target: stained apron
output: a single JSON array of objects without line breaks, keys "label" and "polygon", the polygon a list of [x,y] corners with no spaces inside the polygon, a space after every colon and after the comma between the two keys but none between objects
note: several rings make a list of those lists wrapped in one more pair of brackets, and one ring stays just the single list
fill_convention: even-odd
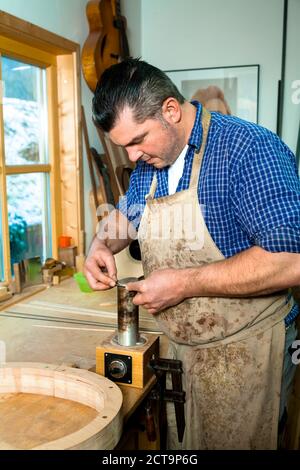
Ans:
[{"label": "stained apron", "polygon": [[[168,407],[169,449],[275,449],[277,445],[277,434],[285,333],[284,318],[292,307],[292,300],[288,300],[286,291],[277,294],[250,298],[196,297],[186,299],[179,304],[164,310],[155,317],[159,327],[170,339],[169,357],[181,360],[183,364],[183,386],[186,393],[185,415],[186,426],[182,445],[178,442],[173,404]],[[189,188],[166,197],[154,198],[157,185],[155,174],[153,179],[138,233],[145,277],[157,269],[196,267],[225,259],[209,233],[202,213],[203,209],[199,203],[197,190],[201,166],[208,136],[211,114],[203,107],[202,116],[203,134],[201,148],[194,156]]]}]

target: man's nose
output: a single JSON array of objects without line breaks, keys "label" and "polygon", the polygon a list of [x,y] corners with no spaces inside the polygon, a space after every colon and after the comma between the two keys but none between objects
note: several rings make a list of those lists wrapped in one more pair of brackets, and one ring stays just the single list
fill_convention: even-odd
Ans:
[{"label": "man's nose", "polygon": [[131,162],[135,162],[139,160],[143,155],[143,153],[142,151],[137,149],[138,148],[130,147],[132,148],[127,148],[127,151],[129,159]]}]

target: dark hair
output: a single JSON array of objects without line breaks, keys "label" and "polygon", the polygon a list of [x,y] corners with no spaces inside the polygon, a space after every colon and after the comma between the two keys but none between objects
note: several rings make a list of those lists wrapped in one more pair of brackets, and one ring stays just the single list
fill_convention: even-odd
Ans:
[{"label": "dark hair", "polygon": [[107,133],[113,128],[120,113],[127,106],[132,109],[135,120],[140,123],[145,121],[148,118],[161,117],[161,111],[163,102],[169,97],[176,98],[181,105],[185,100],[174,84],[164,72],[157,68],[138,58],[129,58],[121,62],[112,66],[104,71],[97,85],[93,101],[93,116],[95,124]]}]

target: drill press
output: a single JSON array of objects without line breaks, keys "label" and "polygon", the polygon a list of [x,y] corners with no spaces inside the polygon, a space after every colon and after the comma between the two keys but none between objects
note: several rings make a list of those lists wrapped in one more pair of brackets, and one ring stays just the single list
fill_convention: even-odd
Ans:
[{"label": "drill press", "polygon": [[159,335],[144,333],[140,335],[139,328],[139,313],[138,306],[134,305],[132,301],[136,293],[132,291],[127,291],[126,284],[130,282],[136,282],[138,278],[126,278],[117,282],[118,308],[118,326],[117,331],[107,338],[100,346],[96,348],[96,372],[106,377],[115,382],[126,385],[139,388],[143,388],[153,375],[153,370],[150,366],[150,361],[159,358]]}]

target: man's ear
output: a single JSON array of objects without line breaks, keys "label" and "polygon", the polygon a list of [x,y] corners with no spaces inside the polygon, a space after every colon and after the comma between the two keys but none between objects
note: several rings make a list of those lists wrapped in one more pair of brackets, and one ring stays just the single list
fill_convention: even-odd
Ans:
[{"label": "man's ear", "polygon": [[176,99],[172,97],[168,97],[163,103],[162,108],[162,113],[163,117],[168,123],[172,124],[176,124],[181,121],[182,111],[181,106],[177,99]]}]

